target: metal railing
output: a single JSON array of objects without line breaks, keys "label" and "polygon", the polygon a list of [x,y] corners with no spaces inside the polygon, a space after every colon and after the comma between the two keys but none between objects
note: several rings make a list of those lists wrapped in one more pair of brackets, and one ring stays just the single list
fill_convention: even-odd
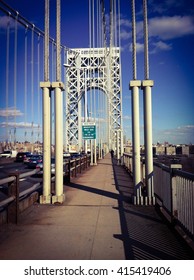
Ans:
[{"label": "metal railing", "polygon": [[[161,211],[169,221],[171,223],[176,226],[178,226],[194,240],[194,174],[186,172],[181,170],[182,166],[181,164],[171,164],[169,167],[161,163],[154,162],[154,192],[156,205],[158,205]],[[124,153],[123,160],[124,166],[133,177],[132,155],[130,154]],[[144,174],[145,166],[143,158],[141,161],[141,170],[142,186],[146,187],[144,183],[145,181],[145,172]]]},{"label": "metal railing", "polygon": [[0,183],[1,187],[3,184],[5,191],[6,189],[6,198],[1,201],[0,202],[0,209],[5,209],[6,207],[7,213],[7,222],[11,222],[18,223],[19,211],[19,203],[22,198],[34,192],[41,187],[41,182],[36,183],[34,184],[29,188],[25,190],[20,192],[20,185],[19,180],[23,178],[26,178],[33,175],[37,174],[39,171],[35,169],[35,170],[29,172],[21,173],[21,175],[19,171],[12,172],[14,173],[10,173],[10,176],[6,178],[0,179]]},{"label": "metal railing", "polygon": [[[32,176],[36,174],[38,175],[40,171],[39,169],[35,169],[31,171],[20,173],[20,171],[16,171],[9,174],[9,176],[0,180],[0,186],[3,186],[4,192],[1,193],[5,195],[0,202],[0,213],[6,211],[5,217],[7,223],[18,223],[19,212],[22,212],[20,205],[20,201],[29,196],[38,190],[41,192],[42,190],[42,180],[34,184],[26,189],[27,190],[20,191],[20,179],[27,178]],[[67,179],[68,182],[70,182],[71,177],[75,177],[86,169],[90,166],[90,156],[84,156],[73,159],[64,162],[64,170],[63,174]],[[55,182],[55,176],[52,176],[51,182]],[[37,202],[39,198],[39,195],[36,196]],[[1,224],[1,217],[0,222]]]}]

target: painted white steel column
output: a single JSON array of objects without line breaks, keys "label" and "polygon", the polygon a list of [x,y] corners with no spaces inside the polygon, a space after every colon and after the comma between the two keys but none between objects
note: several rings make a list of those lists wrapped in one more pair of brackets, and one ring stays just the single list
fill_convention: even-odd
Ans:
[{"label": "painted white steel column", "polygon": [[50,204],[51,202],[51,84],[49,80],[49,0],[45,0],[45,20],[44,25],[45,29],[44,48],[44,82],[40,82],[40,87],[41,87],[43,91],[43,95],[42,99],[43,107],[42,119],[43,127],[43,194],[40,198],[40,203],[43,204]]},{"label": "painted white steel column", "polygon": [[43,171],[43,195],[40,196],[40,203],[43,204],[50,204],[51,202],[51,128],[51,123],[50,118],[51,120],[50,109],[50,82],[42,82],[41,81],[40,86],[43,90],[43,166],[44,164]]},{"label": "painted white steel column", "polygon": [[147,199],[148,199],[147,203],[150,205],[154,204],[154,196],[153,175],[153,157],[152,136],[152,106],[151,87],[154,85],[153,80],[144,80],[143,79],[142,84],[144,99],[144,132],[145,152],[145,175],[147,190]]},{"label": "painted white steel column", "polygon": [[141,189],[141,183],[140,154],[140,134],[139,113],[139,88],[141,85],[141,81],[137,80],[133,80],[131,81],[130,82],[130,86],[132,97],[132,136],[133,156],[133,175],[134,195],[134,204],[142,204]]},{"label": "painted white steel column", "polygon": [[65,197],[63,191],[63,100],[62,95],[63,83],[59,82],[53,82],[52,84],[52,88],[55,88],[55,194],[52,198],[52,203],[58,202],[61,203],[63,202]]}]

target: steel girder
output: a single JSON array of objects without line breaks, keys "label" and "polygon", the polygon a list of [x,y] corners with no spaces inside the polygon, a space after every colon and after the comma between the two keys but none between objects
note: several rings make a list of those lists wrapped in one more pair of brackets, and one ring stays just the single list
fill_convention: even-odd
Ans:
[{"label": "steel girder", "polygon": [[[83,49],[74,49],[79,55],[75,56],[73,52],[67,53],[67,59],[68,69],[66,69],[66,145],[68,151],[69,145],[78,145],[80,150],[82,143],[82,131],[81,102],[79,102],[85,91],[85,85],[89,91],[89,89],[96,88],[104,92],[107,96],[107,103],[108,113],[107,117],[108,129],[108,137],[107,141],[110,149],[115,147],[115,139],[116,131],[118,130],[122,131],[122,112],[121,81],[120,48],[85,48]],[[122,142],[120,138],[120,143]]]}]

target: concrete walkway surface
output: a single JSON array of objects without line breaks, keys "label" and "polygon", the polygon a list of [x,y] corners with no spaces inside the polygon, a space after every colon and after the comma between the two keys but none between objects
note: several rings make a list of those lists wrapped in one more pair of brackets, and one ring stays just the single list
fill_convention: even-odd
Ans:
[{"label": "concrete walkway surface", "polygon": [[154,207],[148,206],[135,206],[130,203],[133,191],[131,178],[122,166],[118,166],[115,160],[111,160],[110,155],[106,155],[104,159],[98,161],[98,166],[92,166],[79,177],[71,179],[71,183],[64,186],[66,197],[65,202],[61,205],[44,205],[36,204],[27,209],[20,217],[20,221],[18,225],[5,225],[0,228],[0,259],[33,260],[112,260],[116,259],[120,260],[129,259],[194,259],[193,253],[179,237],[166,225],[161,217],[157,213]]}]

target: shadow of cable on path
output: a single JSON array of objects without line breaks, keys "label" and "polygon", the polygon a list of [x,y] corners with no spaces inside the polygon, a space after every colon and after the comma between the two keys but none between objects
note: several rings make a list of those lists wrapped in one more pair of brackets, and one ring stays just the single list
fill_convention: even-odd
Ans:
[{"label": "shadow of cable on path", "polygon": [[193,253],[176,233],[172,231],[162,218],[157,212],[154,206],[137,206],[132,204],[133,188],[133,182],[131,177],[123,167],[117,164],[117,160],[112,159],[114,177],[116,186],[119,193],[118,202],[118,209],[120,217],[122,235],[114,235],[114,237],[122,240],[124,245],[125,257],[127,259],[158,260],[156,259],[167,260],[175,260],[194,259]]}]

